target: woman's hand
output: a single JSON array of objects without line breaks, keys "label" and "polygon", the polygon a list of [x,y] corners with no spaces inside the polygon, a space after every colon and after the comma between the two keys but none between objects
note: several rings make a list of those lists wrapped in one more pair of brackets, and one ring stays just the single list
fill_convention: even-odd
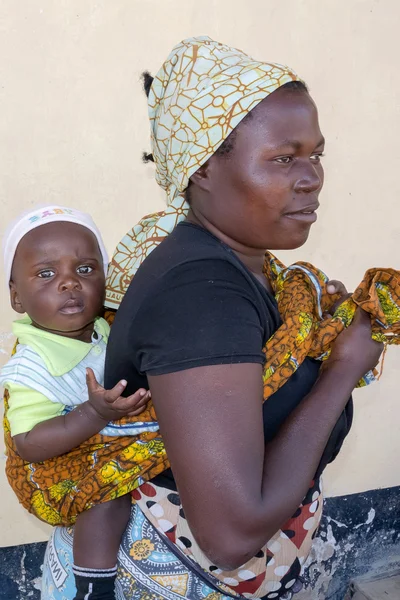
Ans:
[{"label": "woman's hand", "polygon": [[368,313],[359,308],[357,308],[353,321],[349,327],[340,334],[334,343],[330,357],[326,362],[326,368],[340,365],[341,368],[354,372],[355,383],[368,372],[376,367],[383,349],[383,344],[374,341],[371,336],[371,322]]},{"label": "woman's hand", "polygon": [[339,294],[340,296],[334,303],[331,308],[329,313],[325,313],[324,317],[332,317],[335,312],[340,305],[347,299],[353,295],[348,292],[345,286],[341,281],[337,280],[330,280],[326,285],[326,289],[329,295],[333,296]]},{"label": "woman's hand", "polygon": [[[371,333],[371,324],[369,316],[366,312],[359,308],[356,312],[354,319],[350,327],[339,336],[334,344],[330,357],[325,366],[330,366],[335,363],[345,365],[353,369],[355,374],[360,374],[359,379],[369,371],[375,368],[378,362],[383,349],[383,345],[372,340]],[[335,280],[330,280],[326,287],[328,294],[333,295],[340,294],[340,298],[333,305],[330,312],[331,317],[340,305],[347,299],[352,296],[341,281]]]},{"label": "woman's hand", "polygon": [[342,281],[336,280],[329,280],[326,286],[327,291],[330,295],[339,294],[342,296],[347,296],[349,295],[345,286]]}]

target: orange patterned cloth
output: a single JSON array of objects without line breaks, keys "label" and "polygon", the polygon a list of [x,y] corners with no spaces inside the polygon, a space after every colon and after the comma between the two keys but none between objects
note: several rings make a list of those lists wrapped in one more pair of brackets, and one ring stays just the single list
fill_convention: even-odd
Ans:
[{"label": "orange patterned cloth", "polygon": [[[400,344],[400,273],[392,269],[370,269],[350,299],[341,304],[332,317],[325,315],[338,298],[326,292],[327,276],[308,263],[297,263],[287,268],[271,254],[267,252],[264,271],[274,290],[283,323],[267,343],[264,349],[266,360],[263,374],[264,388],[264,401],[280,388],[298,368],[307,356],[322,360],[327,359],[332,344],[341,331],[351,323],[356,307],[359,306],[371,315],[373,338],[386,344]],[[169,465],[162,439],[158,433],[143,433],[133,437],[108,437],[98,434],[67,454],[36,464],[27,463],[18,456],[10,432],[7,416],[7,397],[6,393],[4,428],[7,453],[6,473],[10,484],[22,505],[39,518],[53,525],[65,525],[73,523],[79,513],[98,503],[105,502],[130,492],[166,469]],[[130,420],[157,421],[151,402],[146,412]],[[358,385],[366,385],[375,379],[374,373],[367,373]],[[110,323],[113,319],[114,312],[110,311],[105,315]]]},{"label": "orange patterned cloth", "polygon": [[[17,496],[20,503],[30,512],[43,521],[51,525],[72,525],[79,514],[97,504],[106,502],[129,493],[144,482],[150,480],[169,467],[163,442],[158,432],[149,432],[134,436],[109,437],[98,434],[92,437],[78,447],[63,455],[40,463],[28,463],[18,455],[11,434],[7,417],[8,401],[8,391],[4,393],[5,413],[3,421],[7,459],[6,464],[6,474],[10,485]],[[121,419],[121,423],[137,421],[144,418],[149,421],[156,421],[153,405],[149,403],[147,409],[140,416]]]},{"label": "orange patterned cloth", "polygon": [[[273,394],[297,369],[307,356],[321,360],[328,358],[332,344],[336,338],[351,322],[358,305],[371,316],[372,338],[387,345],[400,343],[400,272],[393,269],[371,269],[367,271],[362,281],[350,298],[346,300],[330,315],[333,306],[339,297],[327,293],[326,288],[328,278],[323,272],[306,262],[298,262],[287,268],[275,257],[267,252],[264,267],[264,272],[274,290],[283,324],[268,341],[264,349],[268,361],[264,371],[264,399]],[[357,386],[361,387],[375,381],[375,374],[371,372],[366,374]]]},{"label": "orange patterned cloth", "polygon": [[[359,306],[371,315],[373,338],[386,344],[400,344],[400,273],[392,269],[370,269],[350,299],[341,304],[332,317],[325,315],[338,298],[326,292],[327,276],[308,263],[297,263],[287,268],[268,252],[263,270],[273,286],[283,323],[265,345],[266,363],[263,374],[264,386],[264,401],[280,388],[297,369],[307,356],[323,360],[329,356],[330,348],[339,333],[351,323],[356,307]],[[11,437],[6,413],[4,426],[7,455],[6,473],[11,486],[22,504],[41,519],[53,525],[73,523],[78,514],[96,504],[107,501],[130,492],[144,481],[150,480],[169,466],[162,438],[156,433],[144,433],[134,437],[109,438],[99,434],[65,455],[37,464],[26,463],[18,455]],[[147,413],[131,419],[157,421],[151,402]],[[360,386],[366,385],[376,378],[369,372],[360,382]],[[108,312],[105,317],[112,321],[114,313]],[[7,414],[7,396],[5,404]]]}]

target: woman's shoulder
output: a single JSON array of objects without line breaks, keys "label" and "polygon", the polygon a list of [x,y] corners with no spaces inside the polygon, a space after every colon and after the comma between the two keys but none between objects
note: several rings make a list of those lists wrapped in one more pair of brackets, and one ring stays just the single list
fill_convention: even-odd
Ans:
[{"label": "woman's shoulder", "polygon": [[235,312],[244,304],[252,305],[260,316],[261,322],[273,320],[275,327],[279,321],[279,315],[274,298],[261,284],[245,266],[231,249],[208,231],[194,224],[183,222],[147,257],[138,270],[127,291],[119,309],[117,320],[121,322],[122,316],[131,318],[143,311],[155,314],[177,306],[195,307],[205,304],[210,315],[219,305],[222,312],[227,310],[227,305],[232,306]]},{"label": "woman's shoulder", "polygon": [[137,284],[141,283],[149,277],[154,282],[156,278],[159,285],[176,277],[181,278],[184,273],[191,273],[200,277],[208,274],[219,274],[227,279],[238,278],[242,281],[252,283],[252,276],[230,248],[211,233],[202,227],[185,221],[179,224],[175,229],[147,258],[143,263],[136,274]]}]

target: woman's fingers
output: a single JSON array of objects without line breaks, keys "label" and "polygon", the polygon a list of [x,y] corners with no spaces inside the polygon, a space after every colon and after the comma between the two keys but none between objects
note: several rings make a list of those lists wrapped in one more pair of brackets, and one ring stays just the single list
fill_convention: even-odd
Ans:
[{"label": "woman's fingers", "polygon": [[347,290],[345,286],[342,281],[336,280],[329,280],[326,287],[328,293],[332,295],[337,294],[345,295],[347,294]]},{"label": "woman's fingers", "polygon": [[337,280],[331,280],[327,283],[326,288],[328,294],[333,295],[340,295],[340,298],[330,307],[329,312],[324,313],[324,318],[328,318],[333,316],[338,307],[346,300],[352,296],[352,294],[347,292],[345,285],[341,281]]}]

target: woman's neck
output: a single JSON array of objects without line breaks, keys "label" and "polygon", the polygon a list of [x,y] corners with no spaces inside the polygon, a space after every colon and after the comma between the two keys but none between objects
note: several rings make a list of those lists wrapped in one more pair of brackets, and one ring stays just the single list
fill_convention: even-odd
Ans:
[{"label": "woman's neck", "polygon": [[267,290],[272,291],[272,289],[268,280],[263,273],[263,269],[265,258],[265,251],[253,248],[247,247],[226,235],[211,223],[202,215],[197,215],[190,209],[186,220],[191,223],[195,224],[206,229],[225,244],[231,248],[245,266]]}]

